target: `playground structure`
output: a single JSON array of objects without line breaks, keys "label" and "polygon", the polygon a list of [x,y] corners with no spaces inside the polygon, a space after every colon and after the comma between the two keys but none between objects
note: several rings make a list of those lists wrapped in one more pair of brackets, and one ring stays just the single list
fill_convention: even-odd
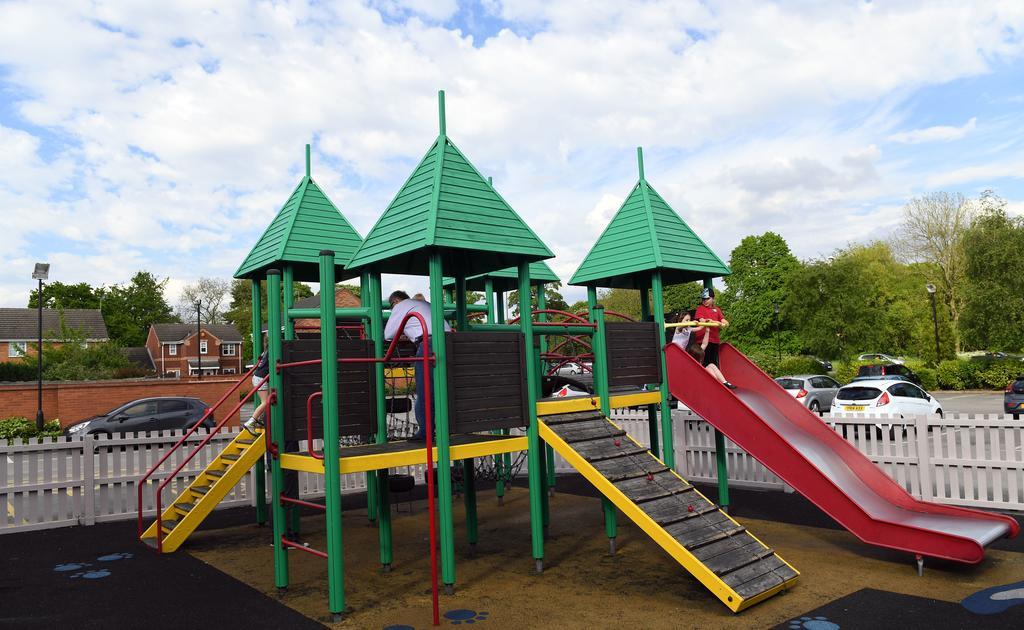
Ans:
[{"label": "playground structure", "polygon": [[[855,512],[864,496],[842,485],[816,479],[814,488],[788,479],[780,470],[807,474],[832,460],[786,444],[797,443],[810,428],[788,432],[781,426],[797,412],[773,399],[769,387],[741,365],[745,358],[723,345],[724,366],[740,389],[736,394],[700,379],[711,377],[665,339],[663,286],[700,280],[706,284],[730,271],[647,182],[638,149],[639,180],[569,282],[587,288],[589,311],[583,316],[546,309],[543,284],[558,279],[542,261],[554,256],[447,136],[443,96],[440,92],[439,136],[363,240],[311,178],[308,144],[305,176],[235,274],[252,282],[254,331],[262,330],[262,282],[266,282],[270,407],[268,431],[242,434],[165,510],[157,496],[158,520],[146,528],[139,514],[139,536],[163,553],[176,550],[229,489],[254,465],[258,485],[264,478],[264,454],[269,454],[276,587],[289,587],[288,547],[314,554],[328,561],[329,611],[337,617],[346,612],[340,474],[366,473],[370,519],[377,523],[382,570],[393,567],[389,470],[401,466],[427,464],[431,552],[440,554],[440,580],[449,594],[456,584],[452,470],[460,467],[468,544],[477,543],[476,459],[496,462],[499,501],[511,454],[526,451],[532,556],[537,573],[544,569],[544,531],[551,517],[549,494],[554,485],[553,454],[558,453],[601,492],[610,551],[615,552],[617,513],[625,515],[735,613],[796,584],[798,572],[726,513],[728,493],[723,434],[717,433],[719,502],[711,502],[676,473],[668,390],[866,541],[922,554],[976,563],[984,546],[999,536],[1017,534],[1017,523],[971,510],[945,510],[946,543],[966,537],[973,541],[954,554],[930,544],[916,545],[936,523],[914,523],[920,535],[874,536],[843,515]],[[388,272],[429,277],[430,325],[422,321],[424,357],[400,356],[397,338],[385,347],[381,275]],[[433,371],[433,386],[416,393],[427,399],[428,442],[389,440],[387,374],[418,362]],[[564,400],[543,397],[544,374],[575,360],[593,360],[593,394]],[[639,289],[642,321],[608,321],[596,295],[600,286]],[[607,418],[613,407],[647,406],[652,448],[647,450]],[[300,540],[299,506],[323,510],[327,521],[327,549],[308,548]],[[298,470],[325,475],[325,505],[302,502],[289,491],[288,476]],[[362,303],[359,308],[336,308],[332,289],[336,281],[359,277]],[[295,309],[292,286],[297,280],[321,283],[320,309]],[[504,321],[504,293],[512,289],[527,297],[536,285],[537,301],[515,321]],[[340,331],[299,340],[293,327],[296,319],[319,319],[321,331]],[[781,420],[772,424],[748,392],[771,399]],[[903,500],[892,490],[877,493],[880,507]],[[866,475],[863,464],[847,453],[841,459],[852,471]],[[466,304],[469,289],[485,291],[484,305]],[[252,390],[219,421],[218,430],[254,394]],[[257,520],[267,520],[265,501],[257,500]],[[568,341],[582,345],[586,352],[562,352]],[[980,524],[968,537],[959,535],[965,523]],[[254,335],[254,357],[263,352],[260,335]],[[250,380],[251,371],[214,408]],[[818,436],[825,450],[843,448]],[[323,452],[313,451],[313,440],[323,439]],[[436,574],[433,621],[438,622]],[[444,332],[446,318],[457,331]]]}]

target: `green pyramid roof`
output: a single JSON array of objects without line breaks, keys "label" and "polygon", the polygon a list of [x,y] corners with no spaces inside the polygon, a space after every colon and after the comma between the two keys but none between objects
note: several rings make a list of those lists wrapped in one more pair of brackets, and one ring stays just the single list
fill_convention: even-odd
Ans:
[{"label": "green pyramid roof", "polygon": [[[495,291],[505,292],[518,290],[518,267],[510,267],[504,269],[474,276],[467,279],[467,290],[476,291],[482,291],[486,289],[486,280],[491,279]],[[532,285],[561,281],[545,262],[539,261],[530,264],[530,279]],[[454,284],[454,278],[445,277],[443,285],[447,287]]]},{"label": "green pyramid roof", "polygon": [[309,145],[306,145],[306,174],[234,275],[235,278],[263,278],[267,269],[292,265],[296,281],[319,282],[318,252],[327,249],[335,251],[337,280],[343,280],[357,275],[344,270],[344,264],[363,241],[360,236],[310,176]]},{"label": "green pyramid roof", "polygon": [[439,93],[441,133],[347,264],[348,269],[370,268],[383,273],[427,275],[430,251],[440,251],[443,268],[449,274],[458,269],[471,276],[516,265],[523,260],[531,262],[553,257],[552,253],[450,140],[445,132],[443,92]]},{"label": "green pyramid roof", "polygon": [[650,272],[660,269],[664,285],[674,284],[729,275],[731,271],[662,198],[644,178],[641,149],[637,149],[640,179],[568,283],[578,285],[623,288],[650,287]]}]

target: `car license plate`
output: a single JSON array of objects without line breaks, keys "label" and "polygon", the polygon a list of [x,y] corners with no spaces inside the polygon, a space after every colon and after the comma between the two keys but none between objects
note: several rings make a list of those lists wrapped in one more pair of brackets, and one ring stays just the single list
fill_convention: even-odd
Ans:
[{"label": "car license plate", "polygon": [[864,406],[863,406],[848,405],[844,407],[845,411],[865,411],[866,407]]}]

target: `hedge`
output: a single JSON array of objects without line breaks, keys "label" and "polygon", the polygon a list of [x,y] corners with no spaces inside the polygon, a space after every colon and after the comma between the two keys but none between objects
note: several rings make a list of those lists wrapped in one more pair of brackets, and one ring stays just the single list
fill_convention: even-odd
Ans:
[{"label": "hedge", "polygon": [[9,445],[18,440],[23,442],[28,441],[32,438],[57,437],[62,434],[61,422],[55,419],[45,422],[42,432],[37,429],[35,421],[22,417],[14,416],[0,419],[0,440],[4,441]]},{"label": "hedge", "polygon": [[0,363],[0,381],[10,382],[19,381],[29,381],[36,380],[38,375],[37,366],[19,361],[12,361],[10,362],[4,362]]}]

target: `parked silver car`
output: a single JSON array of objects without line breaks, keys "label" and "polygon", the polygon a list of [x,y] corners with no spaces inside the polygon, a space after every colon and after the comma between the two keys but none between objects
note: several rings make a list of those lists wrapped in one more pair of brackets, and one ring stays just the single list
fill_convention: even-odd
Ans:
[{"label": "parked silver car", "polygon": [[830,409],[833,399],[841,385],[829,376],[819,375],[796,375],[776,378],[776,382],[815,413],[822,413]]}]

